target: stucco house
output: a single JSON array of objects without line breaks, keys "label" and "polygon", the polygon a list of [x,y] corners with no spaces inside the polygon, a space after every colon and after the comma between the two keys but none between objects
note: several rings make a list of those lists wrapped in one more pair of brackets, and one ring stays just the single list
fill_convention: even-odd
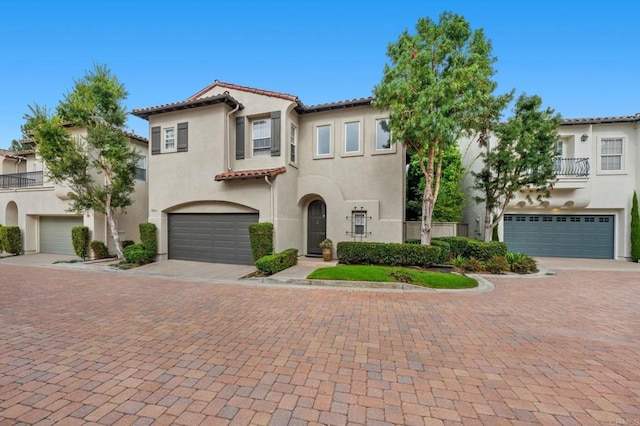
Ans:
[{"label": "stucco house", "polygon": [[[74,254],[71,239],[71,229],[75,226],[88,226],[92,240],[99,240],[105,242],[111,253],[115,253],[115,247],[109,233],[105,217],[99,213],[89,213],[82,215],[68,212],[71,196],[69,188],[49,181],[46,172],[46,167],[38,155],[35,145],[31,143],[31,149],[19,151],[0,150],[0,224],[21,227],[23,238],[23,249],[26,254],[35,253]],[[126,214],[118,215],[117,220],[120,238],[125,239],[139,240],[139,223],[147,221],[148,209],[148,182],[146,170],[148,143],[147,139],[137,135],[126,133],[132,143],[143,157],[137,170],[136,184],[133,205],[128,208]],[[85,137],[86,129],[68,128],[74,137]]]},{"label": "stucco house", "polygon": [[276,251],[295,247],[303,256],[320,254],[319,242],[328,237],[335,242],[350,240],[401,242],[403,231],[405,154],[401,145],[393,144],[386,123],[389,115],[375,109],[370,98],[308,106],[292,95],[216,81],[184,101],[134,110],[133,115],[148,120],[151,145],[149,160],[149,221],[157,224],[159,239],[159,259],[175,259],[224,263],[253,263],[248,234],[248,224],[258,222],[274,223],[274,247]]},{"label": "stucco house", "polygon": [[[527,204],[523,190],[509,203],[503,220],[499,228],[501,240],[505,241],[511,251],[524,252],[534,256],[622,259],[630,259],[630,215],[633,192],[640,190],[640,152],[638,148],[640,141],[640,113],[632,116],[566,119],[558,129],[559,137],[556,147],[555,163],[557,180],[551,191],[551,197],[542,203]],[[484,206],[470,203],[464,213],[464,219],[469,225],[469,235],[481,239],[484,220]],[[465,139],[460,143],[464,166],[469,170],[477,170],[482,166],[477,158],[478,147],[474,140]],[[465,182],[465,187],[472,188],[472,177],[469,173]],[[473,196],[473,191],[469,191],[470,200]]]}]

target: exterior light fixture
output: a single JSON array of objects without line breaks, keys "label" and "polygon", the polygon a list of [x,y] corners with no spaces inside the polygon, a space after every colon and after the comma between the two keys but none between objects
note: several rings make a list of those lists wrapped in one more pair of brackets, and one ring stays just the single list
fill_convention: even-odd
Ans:
[{"label": "exterior light fixture", "polygon": [[581,139],[582,142],[588,141],[587,140],[589,136],[586,133],[582,135],[580,139]]}]

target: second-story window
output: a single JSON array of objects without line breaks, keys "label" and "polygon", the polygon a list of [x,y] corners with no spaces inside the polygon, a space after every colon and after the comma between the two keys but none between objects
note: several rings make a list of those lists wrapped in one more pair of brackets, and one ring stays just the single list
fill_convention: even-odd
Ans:
[{"label": "second-story window", "polygon": [[163,151],[175,151],[176,149],[176,135],[174,126],[169,128],[165,128],[164,131],[164,136]]},{"label": "second-story window", "polygon": [[377,119],[376,122],[376,151],[386,151],[391,149],[391,133],[389,127],[388,119]]},{"label": "second-story window", "polygon": [[331,154],[331,125],[323,125],[317,127],[317,152],[316,150],[318,156],[327,155]]},{"label": "second-story window", "polygon": [[147,180],[147,160],[146,156],[141,156],[136,166],[135,174],[135,178],[136,180],[145,181]]},{"label": "second-story window", "polygon": [[345,153],[356,153],[360,151],[360,122],[349,122],[345,124]]},{"label": "second-story window", "polygon": [[252,122],[252,131],[253,153],[253,157],[262,156],[269,156],[271,148],[271,121],[268,119],[260,119]]},{"label": "second-story window", "polygon": [[295,164],[296,163],[297,155],[296,149],[297,147],[297,140],[296,142],[297,134],[297,129],[295,125],[291,124],[290,143],[290,161]]},{"label": "second-story window", "polygon": [[604,138],[600,140],[600,170],[605,171],[621,171],[624,167],[623,155],[624,151],[624,144],[622,138]]}]

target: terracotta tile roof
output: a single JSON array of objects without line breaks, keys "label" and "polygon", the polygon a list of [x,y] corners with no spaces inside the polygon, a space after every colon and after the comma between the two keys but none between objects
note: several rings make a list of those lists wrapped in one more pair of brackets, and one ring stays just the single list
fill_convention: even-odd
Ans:
[{"label": "terracotta tile roof", "polygon": [[11,150],[0,149],[0,155],[6,158],[14,159],[15,160],[26,160],[25,155],[27,155],[35,153],[35,150],[32,149],[28,150],[11,151]]},{"label": "terracotta tile roof", "polygon": [[603,117],[581,118],[576,118],[564,119],[562,125],[570,125],[593,124],[611,123],[624,122],[636,122],[640,121],[640,113],[629,116],[621,116]]},{"label": "terracotta tile roof", "polygon": [[271,178],[286,172],[286,167],[278,167],[280,168],[262,169],[251,170],[235,171],[229,171],[219,174],[215,176],[215,181],[223,181],[252,179],[256,179],[261,178],[266,176]]},{"label": "terracotta tile roof", "polygon": [[185,101],[145,108],[135,109],[130,113],[136,116],[148,120],[149,117],[156,114],[181,110],[209,105],[212,105],[220,103],[224,103],[233,108],[239,106],[241,110],[244,107],[235,99],[227,94],[223,94],[197,99],[189,99]]},{"label": "terracotta tile roof", "polygon": [[131,132],[125,131],[122,133],[132,139],[135,139],[141,142],[148,144],[148,139],[144,137]]},{"label": "terracotta tile roof", "polygon": [[366,98],[361,98],[341,101],[330,103],[321,104],[309,106],[303,106],[296,110],[300,113],[312,113],[354,107],[371,105],[371,104],[374,99],[373,97],[368,97]]},{"label": "terracotta tile roof", "polygon": [[221,82],[216,79],[214,82],[198,92],[187,99],[187,101],[198,99],[201,95],[214,88],[214,87],[218,87],[248,92],[268,96],[288,100],[292,102],[300,103],[298,97],[290,94],[279,92],[270,91],[261,89],[238,85],[230,83]]}]

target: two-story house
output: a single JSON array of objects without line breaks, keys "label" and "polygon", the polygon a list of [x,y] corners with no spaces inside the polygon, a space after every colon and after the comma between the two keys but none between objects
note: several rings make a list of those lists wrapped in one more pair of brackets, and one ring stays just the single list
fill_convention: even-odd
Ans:
[{"label": "two-story house", "polygon": [[[523,188],[509,204],[500,228],[501,239],[506,242],[511,251],[522,252],[535,256],[622,259],[630,257],[630,216],[633,192],[640,190],[640,151],[638,147],[640,140],[640,113],[632,116],[573,119],[566,119],[558,129],[559,137],[556,146],[555,166],[557,179],[551,190],[551,197],[542,203],[528,204]],[[472,205],[465,210],[464,219],[469,225],[470,236],[481,238],[485,207]],[[478,149],[474,141],[466,140],[461,143],[461,151],[465,153],[463,161],[467,170],[478,170],[481,165],[477,159]],[[467,189],[472,186],[472,178],[469,173],[465,182]]]},{"label": "two-story house", "polygon": [[149,160],[149,220],[158,226],[160,259],[176,259],[224,263],[253,263],[248,234],[248,225],[257,222],[274,223],[274,244],[276,252],[293,247],[306,256],[320,254],[319,242],[328,237],[335,242],[350,240],[401,242],[403,229],[405,156],[401,145],[392,143],[387,124],[388,115],[374,108],[369,98],[306,107],[296,96],[216,81],[182,102],[134,110],[133,114],[149,121],[151,152]]},{"label": "two-story house", "polygon": [[[0,224],[20,227],[23,234],[23,249],[25,253],[33,253],[74,254],[71,239],[71,229],[75,226],[88,226],[92,240],[104,241],[111,253],[115,253],[115,247],[111,238],[104,215],[99,213],[78,214],[69,212],[71,193],[68,187],[52,183],[46,176],[46,166],[38,155],[35,145],[27,141],[33,149],[15,152],[0,149]],[[139,223],[147,221],[148,209],[147,157],[148,145],[147,139],[127,132],[131,143],[143,157],[137,170],[134,204],[127,209],[127,214],[118,215],[117,220],[120,238],[124,239],[139,240]],[[86,129],[68,128],[74,137],[85,137]]]}]

